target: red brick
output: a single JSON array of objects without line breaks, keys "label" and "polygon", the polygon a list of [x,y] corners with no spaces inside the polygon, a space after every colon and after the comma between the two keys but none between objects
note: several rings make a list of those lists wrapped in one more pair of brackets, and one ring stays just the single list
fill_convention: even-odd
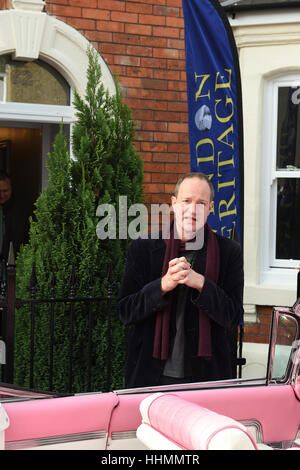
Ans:
[{"label": "red brick", "polygon": [[145,35],[150,36],[152,33],[152,26],[150,25],[145,25],[129,24],[125,24],[125,32],[131,34]]},{"label": "red brick", "polygon": [[153,132],[145,131],[139,131],[139,130],[135,132],[135,139],[141,141],[153,141]]},{"label": "red brick", "polygon": [[164,193],[164,184],[160,184],[158,183],[154,184],[150,183],[151,184],[145,184],[144,187],[144,191],[147,193]]},{"label": "red brick", "polygon": [[90,0],[88,1],[88,5],[86,5],[86,2],[81,1],[83,0],[60,0],[62,1],[55,0],[55,3],[63,3],[75,6],[85,7],[90,8],[97,8],[97,0]]},{"label": "red brick", "polygon": [[134,0],[134,2],[145,4],[150,4],[152,5],[155,1],[155,4],[161,5],[165,5],[166,4],[166,0]]},{"label": "red brick", "polygon": [[147,78],[141,80],[141,87],[143,87],[145,89],[153,89],[166,90],[168,85],[166,81],[164,80],[145,79]]},{"label": "red brick", "polygon": [[166,143],[158,142],[143,142],[141,146],[142,150],[146,151],[157,152],[163,152],[167,151],[167,145]]},{"label": "red brick", "polygon": [[148,130],[163,131],[167,131],[167,126],[169,125],[165,122],[153,121],[143,121],[141,125],[143,130]]},{"label": "red brick", "polygon": [[184,28],[184,22],[183,18],[167,17],[166,20],[166,26],[172,27],[183,28]]},{"label": "red brick", "polygon": [[171,38],[172,39],[167,39],[167,47],[172,49],[173,48],[179,49],[180,50],[184,50],[185,48],[185,44],[183,40],[179,39],[175,39]]},{"label": "red brick", "polygon": [[159,132],[156,132],[154,135],[154,139],[155,141],[174,142],[178,142],[178,135],[175,133],[164,132],[166,133]]},{"label": "red brick", "polygon": [[180,80],[180,73],[179,71],[169,70],[154,70],[154,78],[158,79],[175,80]]},{"label": "red brick", "polygon": [[[186,91],[187,89],[187,85],[185,81],[168,81],[168,88],[169,90]],[[183,97],[182,95],[182,100],[186,100],[186,92]]]},{"label": "red brick", "polygon": [[113,42],[116,43],[124,44],[139,45],[140,43],[140,37],[134,34],[134,35],[119,33],[113,33]]},{"label": "red brick", "polygon": [[1,0],[0,3],[0,10],[10,9],[11,3],[11,1],[9,0]]},{"label": "red brick", "polygon": [[106,31],[117,32],[124,32],[124,24],[120,22],[117,22],[100,20],[98,21],[97,22],[97,29]]},{"label": "red brick", "polygon": [[134,13],[128,13],[112,11],[111,13],[111,17],[113,21],[118,21],[126,23],[137,23],[138,21],[138,15]]},{"label": "red brick", "polygon": [[166,184],[165,187],[165,192],[170,195],[172,195],[174,191],[174,184]]},{"label": "red brick", "polygon": [[151,36],[144,36],[146,37],[141,36],[140,39],[140,44],[143,45],[151,47],[167,47],[167,38],[159,38]]},{"label": "red brick", "polygon": [[163,15],[167,17],[176,17],[180,16],[180,8],[164,6],[165,5],[155,5],[153,8],[153,13],[157,15]]},{"label": "red brick", "polygon": [[162,162],[162,164],[156,163],[151,163],[149,162],[144,164],[144,171],[153,172],[164,172],[165,170],[165,166]]},{"label": "red brick", "polygon": [[176,153],[170,154],[172,153],[153,153],[153,161],[162,162],[176,162],[178,159],[178,154]]},{"label": "red brick", "polygon": [[184,133],[188,132],[188,125],[185,123],[169,123],[168,126],[168,131],[171,132],[181,133],[184,132]]},{"label": "red brick", "polygon": [[169,173],[185,173],[186,169],[186,164],[184,163],[176,163],[170,164],[172,163],[166,163],[166,172]]},{"label": "red brick", "polygon": [[67,19],[67,23],[77,29],[82,30],[95,30],[95,22],[94,20],[68,17]]},{"label": "red brick", "polygon": [[98,8],[103,10],[104,9],[108,10],[109,11],[125,11],[125,7],[126,3],[125,1],[107,0],[98,0]]},{"label": "red brick", "polygon": [[167,65],[167,63],[166,59],[150,58],[142,58],[141,61],[141,65],[145,67],[149,67],[155,69],[160,68],[165,69]]},{"label": "red brick", "polygon": [[168,110],[173,111],[183,111],[187,110],[187,103],[183,102],[169,102],[168,105]]},{"label": "red brick", "polygon": [[124,76],[120,77],[119,78],[119,79],[123,86],[135,88],[141,88],[142,84],[141,86],[142,80],[139,78],[135,78]]},{"label": "red brick", "polygon": [[109,42],[108,43],[112,42],[112,37],[113,37],[111,32],[107,32],[91,30],[87,30],[86,32],[85,30],[85,36],[88,40],[93,41]]},{"label": "red brick", "polygon": [[134,119],[153,120],[154,116],[154,110],[132,109],[133,117]]},{"label": "red brick", "polygon": [[102,10],[89,8],[83,8],[82,11],[82,16],[86,18],[90,18],[100,20],[110,20],[110,12],[106,10]]},{"label": "red brick", "polygon": [[126,2],[126,11],[131,12],[147,14],[152,14],[153,6],[150,4],[142,4],[138,3]]},{"label": "red brick", "polygon": [[[151,173],[144,172],[143,179],[145,184],[146,183],[150,183],[151,181],[151,175],[152,177]],[[145,203],[148,201],[144,201]],[[150,200],[149,202],[151,202]]]},{"label": "red brick", "polygon": [[153,203],[162,204],[170,204],[170,195],[168,194],[156,194],[153,198]]},{"label": "red brick", "polygon": [[122,55],[115,55],[114,58],[114,63],[117,64],[132,66],[139,66],[140,64],[140,58],[138,57]]},{"label": "red brick", "polygon": [[149,79],[153,78],[153,69],[149,68],[135,67],[129,67],[127,71],[127,75],[131,77],[135,76],[136,77],[151,78]]},{"label": "red brick", "polygon": [[142,24],[147,24],[152,25],[163,26],[166,24],[166,20],[165,16],[151,15],[146,15],[140,14],[139,17],[139,23]]},{"label": "red brick", "polygon": [[161,112],[159,113],[155,112],[154,114],[154,118],[155,120],[159,120],[167,122],[172,121],[179,121],[180,115],[180,113],[166,112]]},{"label": "red brick", "polygon": [[127,46],[127,53],[130,55],[139,55],[145,57],[151,57],[152,55],[152,48],[143,46],[137,46],[129,45],[131,46]]},{"label": "red brick", "polygon": [[182,5],[182,0],[166,0],[166,3],[168,6],[177,7],[181,9]]},{"label": "red brick", "polygon": [[179,38],[179,29],[177,28],[163,27],[157,26],[153,26],[153,35],[156,36],[172,38]]},{"label": "red brick", "polygon": [[180,153],[178,157],[178,161],[181,162],[190,162],[190,154],[188,153],[186,154]]},{"label": "red brick", "polygon": [[119,54],[126,54],[126,45],[114,44],[102,44],[102,42],[99,46],[102,53]]},{"label": "red brick", "polygon": [[153,51],[153,57],[162,58],[178,59],[179,57],[179,52],[177,49],[165,48],[154,48]]},{"label": "red brick", "polygon": [[168,59],[167,66],[168,70],[172,70],[170,69],[177,70],[184,70],[186,69],[186,65],[184,60],[176,60]]},{"label": "red brick", "polygon": [[167,107],[167,103],[163,102],[148,100],[132,99],[128,99],[127,102],[128,106],[134,108],[144,109],[148,109],[165,110]]},{"label": "red brick", "polygon": [[167,147],[168,152],[172,152],[188,153],[189,151],[189,145],[188,143],[184,144],[184,143],[179,144],[169,143]]},{"label": "red brick", "polygon": [[52,8],[51,13],[55,15],[57,15],[69,17],[73,17],[80,18],[81,16],[81,11],[82,11],[81,7],[70,6],[52,5]]},{"label": "red brick", "polygon": [[157,174],[153,173],[152,176],[152,182],[155,183],[173,183],[175,187],[175,185],[178,179],[178,174],[173,174],[165,172],[163,173],[159,173]]}]

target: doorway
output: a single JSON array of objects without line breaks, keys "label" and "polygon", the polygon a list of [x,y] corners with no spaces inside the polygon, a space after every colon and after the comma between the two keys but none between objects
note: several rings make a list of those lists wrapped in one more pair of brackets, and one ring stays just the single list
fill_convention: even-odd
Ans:
[{"label": "doorway", "polygon": [[[32,212],[36,200],[43,189],[47,186],[48,178],[48,174],[46,166],[46,160],[49,152],[53,151],[53,145],[55,137],[59,131],[60,125],[55,123],[22,123],[18,122],[4,123],[0,124],[0,170],[4,170],[10,175],[12,183],[13,191],[17,199],[25,201],[28,206],[29,212]],[[68,141],[70,137],[70,125],[64,125],[63,130]]]}]

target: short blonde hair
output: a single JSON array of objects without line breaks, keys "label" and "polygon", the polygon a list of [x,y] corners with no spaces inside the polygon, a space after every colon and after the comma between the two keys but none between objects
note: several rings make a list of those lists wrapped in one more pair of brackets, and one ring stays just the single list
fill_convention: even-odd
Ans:
[{"label": "short blonde hair", "polygon": [[201,180],[203,180],[207,182],[209,186],[211,194],[211,198],[210,201],[212,201],[214,197],[214,188],[209,178],[204,174],[200,172],[190,172],[181,176],[177,182],[175,187],[174,192],[175,197],[177,197],[179,189],[180,186],[183,181],[188,178],[197,178]]}]

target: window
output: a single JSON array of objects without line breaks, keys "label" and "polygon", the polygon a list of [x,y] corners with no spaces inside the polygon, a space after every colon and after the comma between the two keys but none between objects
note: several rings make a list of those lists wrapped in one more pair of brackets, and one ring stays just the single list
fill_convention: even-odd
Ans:
[{"label": "window", "polygon": [[300,260],[300,245],[299,241],[300,227],[300,121],[299,108],[297,94],[298,92],[297,87],[279,86],[278,91],[277,141],[276,158],[276,167],[275,172],[276,186],[275,190],[276,196],[276,235],[274,265],[285,265],[287,260]]},{"label": "window", "polygon": [[[53,105],[66,106],[70,106],[70,87],[64,78],[53,68],[44,62],[38,60],[34,61],[25,62],[17,60],[12,60],[9,55],[0,56],[0,100],[6,102],[12,102]],[[4,89],[4,82],[7,83]]]},{"label": "window", "polygon": [[300,76],[290,75],[272,80],[266,84],[264,112],[263,151],[263,175],[262,198],[263,202],[262,221],[262,256],[264,273],[277,270],[280,275],[281,283],[289,282],[288,277],[284,279],[282,269],[293,269],[300,266],[300,139]]}]

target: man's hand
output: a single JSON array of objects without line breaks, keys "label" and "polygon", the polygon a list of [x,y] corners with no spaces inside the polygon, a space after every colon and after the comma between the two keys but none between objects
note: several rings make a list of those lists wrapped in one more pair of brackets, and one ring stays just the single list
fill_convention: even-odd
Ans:
[{"label": "man's hand", "polygon": [[169,267],[167,273],[162,277],[161,282],[162,295],[172,290],[179,284],[184,284],[192,288],[195,288],[201,290],[203,286],[204,282],[204,276],[194,271],[191,267],[190,263],[188,263],[185,257],[182,257],[173,259],[169,263]]}]

